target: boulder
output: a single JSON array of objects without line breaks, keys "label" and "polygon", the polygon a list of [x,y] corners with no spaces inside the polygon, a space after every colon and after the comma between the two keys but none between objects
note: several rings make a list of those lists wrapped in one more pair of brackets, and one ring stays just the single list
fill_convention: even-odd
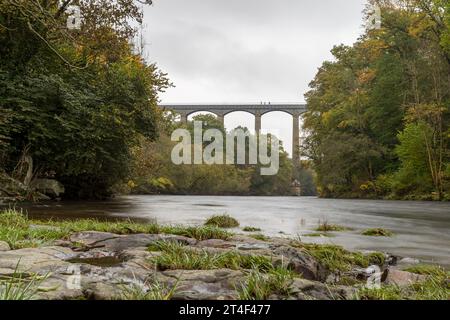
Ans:
[{"label": "boulder", "polygon": [[328,275],[325,269],[311,256],[302,250],[296,248],[283,246],[275,249],[274,252],[277,255],[282,257],[282,262],[295,272],[302,275],[304,279],[311,280],[325,281]]},{"label": "boulder", "polygon": [[65,190],[64,186],[59,182],[57,180],[49,179],[36,179],[33,183],[33,188],[37,191],[52,198],[59,198],[63,193],[64,195]]},{"label": "boulder", "polygon": [[427,276],[421,275],[416,274],[391,268],[387,270],[387,275],[385,281],[386,284],[391,285],[395,285],[401,287],[409,286],[410,285],[419,282],[421,282],[427,279]]}]

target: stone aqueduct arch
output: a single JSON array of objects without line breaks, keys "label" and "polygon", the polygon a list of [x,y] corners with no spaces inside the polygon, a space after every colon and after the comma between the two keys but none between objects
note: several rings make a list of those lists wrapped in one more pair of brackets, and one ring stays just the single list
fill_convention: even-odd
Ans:
[{"label": "stone aqueduct arch", "polygon": [[214,114],[224,123],[225,116],[230,113],[241,111],[243,112],[247,112],[255,116],[255,129],[258,134],[261,132],[261,120],[263,115],[272,112],[281,111],[292,115],[293,119],[293,146],[292,155],[294,163],[298,163],[300,159],[300,155],[299,151],[300,147],[300,130],[299,117],[308,110],[306,104],[236,104],[232,105],[218,104],[205,104],[201,105],[185,104],[178,104],[176,105],[160,105],[161,108],[173,111],[177,113],[181,116],[182,122],[187,123],[188,117],[190,115],[197,112],[209,112]]}]

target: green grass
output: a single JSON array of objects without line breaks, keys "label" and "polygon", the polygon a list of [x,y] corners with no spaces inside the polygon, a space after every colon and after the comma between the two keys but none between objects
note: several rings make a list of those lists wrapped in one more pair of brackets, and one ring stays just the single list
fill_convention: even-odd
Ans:
[{"label": "green grass", "polygon": [[160,242],[148,249],[154,251],[159,250],[161,254],[149,260],[160,270],[201,270],[226,269],[238,270],[243,269],[250,269],[254,267],[261,271],[266,272],[272,269],[273,265],[271,259],[263,256],[247,255],[242,255],[234,251],[228,251],[224,253],[211,253],[204,250],[195,250],[174,242]]},{"label": "green grass", "polygon": [[262,241],[266,241],[270,240],[270,238],[262,234],[253,234],[248,236],[254,239]]},{"label": "green grass", "polygon": [[11,276],[2,276],[0,280],[0,301],[11,300],[34,300],[39,291],[39,287],[43,281],[47,279],[49,275],[41,276],[37,274],[26,274],[18,272],[19,265],[17,265],[16,269]]},{"label": "green grass", "polygon": [[450,288],[447,282],[448,280],[448,273],[444,273],[429,275],[427,280],[412,284],[406,287],[400,287],[393,285],[382,286],[380,289],[374,289],[364,288],[360,290],[355,298],[361,300],[445,300],[450,300]]},{"label": "green grass", "polygon": [[422,275],[437,276],[442,276],[442,277],[446,276],[450,278],[450,272],[447,271],[441,267],[436,265],[432,265],[421,264],[417,265],[416,265],[405,268],[402,270],[409,272]]},{"label": "green grass", "polygon": [[259,228],[251,227],[247,227],[243,228],[243,231],[246,232],[259,232],[263,231]]},{"label": "green grass", "polygon": [[319,232],[321,233],[313,233],[302,235],[304,237],[334,237],[334,235],[324,232]]},{"label": "green grass", "polygon": [[331,271],[349,271],[356,266],[366,268],[371,265],[383,265],[385,261],[385,255],[382,253],[376,252],[365,255],[359,252],[350,252],[339,246],[331,245],[306,244],[295,240],[291,245],[302,249],[316,259],[318,262]]},{"label": "green grass", "polygon": [[362,235],[366,236],[381,237],[389,237],[393,236],[393,233],[391,231],[381,228],[375,228],[373,229],[368,229],[362,232]]},{"label": "green grass", "polygon": [[[134,284],[127,286],[123,286],[121,290],[121,294],[118,298],[118,300],[122,300],[145,301],[149,300],[156,301],[162,301],[171,300],[176,291],[178,284],[178,282],[171,287],[163,284],[157,280],[153,279],[151,285],[146,289],[142,286]],[[147,284],[144,285],[147,286]]]},{"label": "green grass", "polygon": [[222,228],[234,228],[239,227],[239,222],[234,218],[228,215],[218,215],[216,216],[211,217],[205,222],[205,226],[212,226]]},{"label": "green grass", "polygon": [[326,221],[322,222],[319,222],[319,224],[315,231],[320,232],[339,232],[351,230],[351,229],[344,226],[342,226],[334,224],[330,224]]},{"label": "green grass", "polygon": [[275,295],[287,298],[291,295],[291,286],[295,275],[288,269],[281,267],[271,269],[268,273],[262,273],[256,268],[251,271],[245,282],[241,283],[236,289],[238,292],[240,300],[267,300],[271,295]]},{"label": "green grass", "polygon": [[[163,226],[153,223],[143,224],[130,221],[111,222],[101,221],[93,219],[85,219],[70,221],[46,221],[30,220],[27,216],[22,213],[12,209],[8,209],[0,212],[0,240],[8,243],[12,249],[17,249],[42,246],[50,243],[55,240],[66,239],[70,234],[78,232],[87,231],[109,232],[122,235],[143,233],[148,234],[170,234],[189,237],[202,241],[202,240],[215,239],[228,240],[233,234],[217,227],[210,226],[194,227],[172,226]],[[39,228],[33,228],[33,224],[39,226]]]}]

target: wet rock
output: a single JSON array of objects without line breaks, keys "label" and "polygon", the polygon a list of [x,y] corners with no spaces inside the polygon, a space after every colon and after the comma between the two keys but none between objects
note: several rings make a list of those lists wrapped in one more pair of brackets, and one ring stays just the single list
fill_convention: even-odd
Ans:
[{"label": "wet rock", "polygon": [[391,268],[387,270],[387,277],[386,275],[385,283],[391,285],[396,285],[402,287],[410,285],[419,282],[421,282],[427,279],[427,277],[423,275],[420,275]]},{"label": "wet rock", "polygon": [[0,252],[9,251],[10,249],[10,247],[8,243],[3,241],[0,241]]},{"label": "wet rock", "polygon": [[297,273],[302,275],[304,279],[311,280],[320,280],[325,281],[328,275],[326,271],[315,259],[305,252],[300,249],[295,248],[291,247],[279,247],[274,250],[274,254],[282,257],[285,265]]}]

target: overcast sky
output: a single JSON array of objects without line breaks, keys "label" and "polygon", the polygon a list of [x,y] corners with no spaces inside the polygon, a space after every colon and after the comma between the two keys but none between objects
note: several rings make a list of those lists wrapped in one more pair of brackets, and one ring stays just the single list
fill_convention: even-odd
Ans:
[{"label": "overcast sky", "polygon": [[[167,73],[176,87],[168,90],[161,98],[163,103],[258,103],[262,101],[279,102],[304,102],[304,95],[322,62],[332,58],[330,51],[335,44],[353,44],[362,32],[364,0],[159,0],[154,0],[154,5],[145,9],[145,30],[146,54],[151,62],[156,62],[161,69]],[[291,152],[292,128],[292,120],[289,115],[281,113],[272,113],[263,117],[263,129],[275,133],[283,139],[287,150]],[[254,130],[254,121],[251,115],[244,113],[234,113],[226,116],[226,127],[232,129],[240,124]]]}]

